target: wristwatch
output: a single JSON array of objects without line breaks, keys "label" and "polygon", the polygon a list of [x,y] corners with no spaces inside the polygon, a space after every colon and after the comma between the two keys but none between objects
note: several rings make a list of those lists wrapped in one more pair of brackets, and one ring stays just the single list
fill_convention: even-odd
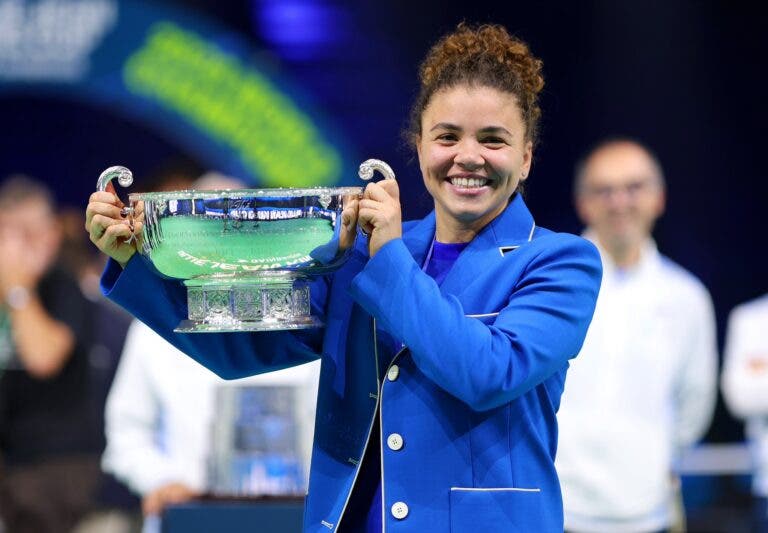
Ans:
[{"label": "wristwatch", "polygon": [[17,310],[23,309],[29,303],[30,297],[30,293],[28,289],[19,285],[12,286],[6,293],[5,298],[6,304],[11,308]]}]

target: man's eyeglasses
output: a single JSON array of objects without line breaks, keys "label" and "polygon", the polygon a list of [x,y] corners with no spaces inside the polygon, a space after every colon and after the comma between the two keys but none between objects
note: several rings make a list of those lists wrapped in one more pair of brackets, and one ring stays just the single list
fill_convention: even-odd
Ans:
[{"label": "man's eyeglasses", "polygon": [[582,194],[604,201],[608,201],[617,195],[622,194],[631,199],[638,198],[641,194],[659,187],[659,182],[651,178],[644,179],[637,179],[621,185],[589,186],[583,187]]}]

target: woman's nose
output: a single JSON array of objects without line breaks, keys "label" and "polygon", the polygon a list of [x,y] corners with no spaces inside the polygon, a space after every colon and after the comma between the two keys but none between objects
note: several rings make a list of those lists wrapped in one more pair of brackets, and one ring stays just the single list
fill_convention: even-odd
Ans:
[{"label": "woman's nose", "polygon": [[484,165],[484,160],[481,154],[477,143],[467,142],[463,142],[457,145],[457,152],[454,161],[456,164],[465,169],[471,171],[480,168]]}]

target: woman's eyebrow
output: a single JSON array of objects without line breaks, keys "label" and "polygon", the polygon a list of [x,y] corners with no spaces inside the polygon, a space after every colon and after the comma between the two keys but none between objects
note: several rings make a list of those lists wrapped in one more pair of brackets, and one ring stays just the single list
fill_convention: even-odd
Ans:
[{"label": "woman's eyebrow", "polygon": [[[513,136],[511,132],[505,128],[501,126],[487,126],[479,130],[479,133],[486,134],[505,134],[511,137]],[[462,131],[462,128],[460,126],[450,123],[443,122],[435,124],[429,131],[429,132],[440,129],[451,131]]]},{"label": "woman's eyebrow", "polygon": [[503,133],[512,136],[511,132],[505,128],[501,126],[487,126],[479,130],[480,133],[489,133],[496,134]]},{"label": "woman's eyebrow", "polygon": [[460,131],[463,129],[462,128],[456,125],[449,123],[442,122],[434,125],[429,131],[433,131],[437,129],[444,129],[454,131]]}]

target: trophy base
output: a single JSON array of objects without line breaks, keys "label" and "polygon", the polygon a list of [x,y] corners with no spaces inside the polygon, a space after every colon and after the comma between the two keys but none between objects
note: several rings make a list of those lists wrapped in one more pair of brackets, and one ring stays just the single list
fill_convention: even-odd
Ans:
[{"label": "trophy base", "polygon": [[215,333],[226,332],[251,332],[270,331],[293,330],[306,329],[322,327],[324,324],[319,320],[313,317],[302,319],[295,319],[292,321],[242,321],[238,322],[234,321],[219,324],[203,321],[183,320],[174,330],[174,332],[181,333],[202,333],[211,332]]},{"label": "trophy base", "polygon": [[184,333],[230,332],[295,330],[322,327],[324,323],[310,314],[310,293],[308,281],[291,272],[249,278],[198,278],[185,281],[187,289],[188,319],[182,321],[174,331]]}]

